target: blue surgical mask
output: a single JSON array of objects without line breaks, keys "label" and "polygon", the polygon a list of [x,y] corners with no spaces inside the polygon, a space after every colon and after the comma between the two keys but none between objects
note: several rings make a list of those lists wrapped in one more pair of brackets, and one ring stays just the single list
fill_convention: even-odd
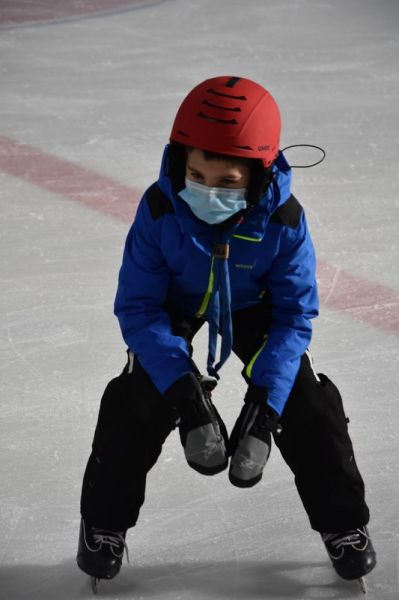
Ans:
[{"label": "blue surgical mask", "polygon": [[186,187],[178,195],[186,202],[195,216],[209,224],[217,224],[226,220],[241,210],[247,207],[246,198],[246,188],[233,188],[209,187],[192,181],[186,178],[185,183]]}]

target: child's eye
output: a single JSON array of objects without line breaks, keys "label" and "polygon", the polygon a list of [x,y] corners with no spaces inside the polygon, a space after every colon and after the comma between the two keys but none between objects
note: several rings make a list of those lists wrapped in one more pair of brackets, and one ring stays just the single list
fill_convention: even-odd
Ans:
[{"label": "child's eye", "polygon": [[230,187],[236,185],[237,182],[229,179],[227,180],[222,180],[221,183],[222,187]]},{"label": "child's eye", "polygon": [[190,175],[193,179],[201,179],[201,177],[202,177],[200,173],[193,171],[192,172],[191,170]]}]

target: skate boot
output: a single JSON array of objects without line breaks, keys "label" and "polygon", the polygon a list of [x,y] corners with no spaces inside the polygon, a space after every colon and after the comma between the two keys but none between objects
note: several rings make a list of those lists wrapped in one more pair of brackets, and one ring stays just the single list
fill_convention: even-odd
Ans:
[{"label": "skate boot", "polygon": [[80,569],[91,576],[93,590],[96,594],[98,579],[112,579],[119,573],[122,563],[125,550],[129,562],[128,549],[125,541],[126,531],[117,532],[95,527],[88,524],[82,518],[81,521],[77,559],[77,563]]},{"label": "skate boot", "polygon": [[338,533],[322,533],[322,538],[335,570],[340,577],[346,580],[353,580],[358,579],[362,589],[365,593],[365,585],[363,577],[373,570],[376,564],[376,556],[367,527],[364,526],[360,528]]}]

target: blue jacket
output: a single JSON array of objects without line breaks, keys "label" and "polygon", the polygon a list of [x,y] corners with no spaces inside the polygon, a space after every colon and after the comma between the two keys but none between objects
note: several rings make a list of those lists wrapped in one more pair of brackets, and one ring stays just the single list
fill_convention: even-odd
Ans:
[{"label": "blue jacket", "polygon": [[[170,320],[165,309],[166,304],[174,306],[186,315],[204,314],[210,291],[212,254],[215,229],[195,217],[185,202],[173,193],[168,171],[168,147],[166,145],[158,181],[147,190],[140,202],[134,222],[127,237],[115,303],[115,310],[126,345],[139,359],[161,393],[179,378],[190,371],[188,343],[182,338],[172,334]],[[301,357],[309,345],[312,330],[310,319],[318,315],[318,301],[315,274],[315,256],[303,209],[291,193],[291,170],[281,152],[275,163],[273,183],[255,208],[235,230],[230,241],[230,256],[228,260],[231,289],[231,311],[257,304],[266,291],[272,299],[272,324],[265,342],[246,367],[246,374],[253,383],[267,388],[267,402],[281,415],[298,371]]]}]

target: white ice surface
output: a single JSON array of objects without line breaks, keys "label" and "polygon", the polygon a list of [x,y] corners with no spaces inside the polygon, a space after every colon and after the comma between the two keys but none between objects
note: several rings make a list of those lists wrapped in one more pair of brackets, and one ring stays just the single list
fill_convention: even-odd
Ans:
[{"label": "white ice surface", "polygon": [[[296,171],[294,188],[306,210],[318,253],[326,261],[373,282],[398,290],[399,39],[399,4],[393,0],[170,0],[149,8],[85,20],[0,31],[0,134],[26,143],[141,190],[154,180],[176,108],[185,93],[201,79],[218,74],[237,74],[259,80],[273,92],[281,106],[284,122],[282,146],[302,142],[319,143],[327,149],[329,160],[313,170]],[[92,597],[88,579],[75,567],[81,481],[96,421],[99,400],[107,381],[121,370],[125,359],[124,346],[111,308],[127,225],[11,176],[1,174],[1,329],[0,598],[6,600],[55,600]],[[317,534],[311,530],[288,469],[275,448],[261,484],[248,491],[233,489],[224,473],[211,479],[199,476],[186,466],[177,435],[172,434],[148,479],[147,498],[137,527],[128,534],[131,564],[125,565],[119,578],[102,584],[99,597],[173,600],[346,599],[358,596],[358,586],[337,580]],[[368,578],[369,600],[398,599],[399,505],[398,338],[351,319],[350,315],[321,308],[312,347],[317,369],[328,373],[340,387],[351,422],[350,429],[359,466],[365,479],[372,518],[370,525],[380,564]],[[238,413],[244,391],[239,362],[232,358],[224,368],[215,401],[230,428]],[[200,333],[196,347],[199,363],[204,364],[206,333]]]}]

